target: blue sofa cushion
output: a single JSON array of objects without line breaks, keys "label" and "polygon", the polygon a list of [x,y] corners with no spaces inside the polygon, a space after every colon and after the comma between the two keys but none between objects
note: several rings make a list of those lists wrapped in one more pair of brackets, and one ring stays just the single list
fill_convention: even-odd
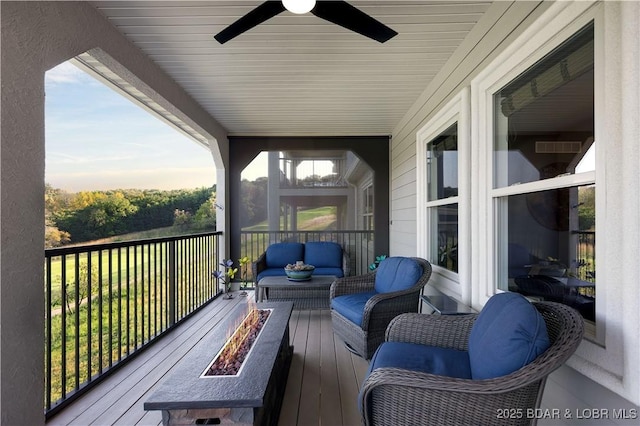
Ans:
[{"label": "blue sofa cushion", "polygon": [[477,380],[488,379],[507,375],[525,366],[546,350],[550,344],[544,319],[534,306],[523,296],[517,293],[502,293],[492,296],[484,307],[473,325],[469,339],[469,356],[472,379]]},{"label": "blue sofa cushion", "polygon": [[313,275],[331,275],[335,276],[341,279],[344,275],[342,268],[330,267],[319,267],[321,268],[316,267],[313,272]]},{"label": "blue sofa cushion", "polygon": [[356,293],[335,297],[331,302],[331,308],[335,310],[343,316],[355,324],[361,325],[365,306],[367,301],[377,293],[375,292],[363,292],[361,293]]},{"label": "blue sofa cushion", "polygon": [[276,243],[268,246],[266,252],[266,263],[268,268],[283,268],[288,264],[295,264],[296,261],[300,261],[304,259],[304,245],[301,243]]},{"label": "blue sofa cushion", "polygon": [[262,278],[270,276],[286,276],[286,274],[284,268],[277,267],[279,268],[269,268],[264,270],[259,273],[257,277],[257,281],[259,282]]},{"label": "blue sofa cushion", "polygon": [[314,266],[317,268],[323,268],[327,267],[334,268],[342,268],[342,247],[338,244],[334,242],[306,242],[304,249],[304,262]]},{"label": "blue sofa cushion", "polygon": [[423,273],[422,268],[414,259],[403,257],[389,257],[382,261],[379,265],[376,271],[375,282],[375,290],[379,293],[386,293],[405,290],[415,285]]}]

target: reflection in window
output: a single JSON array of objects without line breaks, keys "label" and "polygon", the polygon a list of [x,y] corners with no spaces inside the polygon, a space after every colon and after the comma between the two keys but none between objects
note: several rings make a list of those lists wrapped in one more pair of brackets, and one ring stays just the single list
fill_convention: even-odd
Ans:
[{"label": "reflection in window", "polygon": [[585,155],[592,150],[594,143],[594,37],[593,24],[589,24],[495,94],[494,188],[499,188],[521,183],[538,181],[563,175],[595,170],[595,163],[592,156],[585,162]]},{"label": "reflection in window", "polygon": [[499,198],[499,209],[504,215],[501,222],[509,224],[501,230],[507,233],[501,240],[508,240],[508,246],[504,256],[507,261],[501,263],[506,266],[500,273],[508,279],[501,279],[502,289],[519,292],[533,298],[564,303],[577,309],[585,319],[595,321],[595,296],[596,274],[595,241],[595,184],[575,187],[548,190]]},{"label": "reflection in window", "polygon": [[427,200],[431,201],[456,196],[458,195],[458,157],[457,122],[447,129],[432,141],[427,144]]},{"label": "reflection in window", "polygon": [[452,204],[447,206],[435,207],[430,209],[431,216],[432,232],[433,237],[431,241],[432,246],[430,251],[432,263],[454,272],[458,272],[458,204]]}]

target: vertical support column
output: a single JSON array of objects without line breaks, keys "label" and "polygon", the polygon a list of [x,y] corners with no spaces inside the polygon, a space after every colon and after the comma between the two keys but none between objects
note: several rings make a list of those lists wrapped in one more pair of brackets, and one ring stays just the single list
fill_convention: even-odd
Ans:
[{"label": "vertical support column", "polygon": [[269,231],[278,231],[280,228],[280,179],[279,156],[279,151],[270,151],[268,154],[268,193],[267,202]]}]

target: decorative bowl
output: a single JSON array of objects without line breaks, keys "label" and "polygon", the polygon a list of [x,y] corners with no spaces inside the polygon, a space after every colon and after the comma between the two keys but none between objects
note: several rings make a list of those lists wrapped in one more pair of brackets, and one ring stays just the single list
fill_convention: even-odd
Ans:
[{"label": "decorative bowl", "polygon": [[315,268],[313,265],[295,264],[297,265],[287,265],[284,269],[286,274],[289,279],[296,280],[306,280],[310,278]]}]

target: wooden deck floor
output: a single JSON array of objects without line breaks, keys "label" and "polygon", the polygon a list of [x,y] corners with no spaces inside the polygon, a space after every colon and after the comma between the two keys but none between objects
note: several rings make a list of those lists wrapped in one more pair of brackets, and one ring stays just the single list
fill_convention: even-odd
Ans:
[{"label": "wooden deck floor", "polygon": [[[357,405],[357,395],[368,366],[367,361],[350,353],[332,332],[329,310],[294,310],[290,322],[290,334],[294,352],[279,423],[284,426],[295,425],[360,425],[360,420]],[[155,387],[199,340],[245,298],[237,298],[230,301],[218,299],[154,345],[47,422],[47,425],[156,425],[162,424],[160,411],[144,411],[143,404]]]}]

